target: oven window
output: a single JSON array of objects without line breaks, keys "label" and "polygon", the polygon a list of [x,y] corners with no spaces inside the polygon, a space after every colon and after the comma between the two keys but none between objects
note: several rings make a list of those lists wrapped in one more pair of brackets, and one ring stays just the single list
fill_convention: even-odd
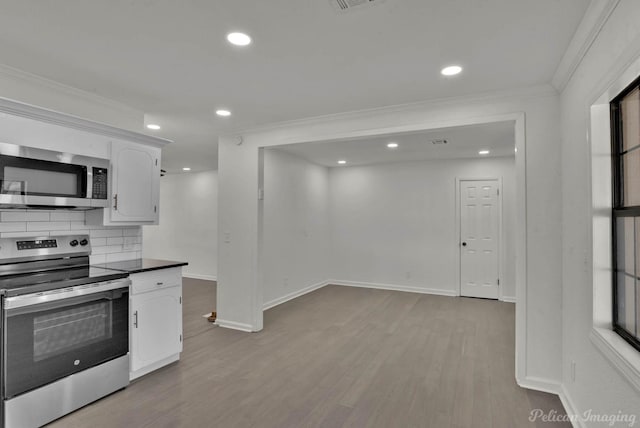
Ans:
[{"label": "oven window", "polygon": [[78,176],[71,173],[12,167],[5,167],[4,172],[3,193],[33,194],[56,195],[75,197],[77,195],[78,183]]},{"label": "oven window", "polygon": [[77,307],[72,309],[34,317],[33,322],[33,358],[35,362],[57,355],[61,354],[108,339],[112,337],[111,323],[112,301]]}]

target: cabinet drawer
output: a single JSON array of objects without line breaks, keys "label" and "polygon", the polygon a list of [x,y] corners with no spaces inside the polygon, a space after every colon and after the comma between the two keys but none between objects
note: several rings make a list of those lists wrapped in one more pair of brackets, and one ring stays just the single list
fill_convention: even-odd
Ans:
[{"label": "cabinet drawer", "polygon": [[181,272],[181,268],[177,267],[178,268],[170,268],[132,274],[130,277],[132,281],[131,290],[131,294],[137,294],[159,289],[181,285],[182,281]]}]

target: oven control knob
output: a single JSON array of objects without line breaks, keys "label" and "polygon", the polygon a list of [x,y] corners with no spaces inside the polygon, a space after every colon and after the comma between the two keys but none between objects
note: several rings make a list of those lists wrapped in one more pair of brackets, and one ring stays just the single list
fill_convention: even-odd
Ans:
[{"label": "oven control knob", "polygon": [[87,239],[83,239],[80,241],[80,245],[82,246],[86,246],[88,244],[88,240]]},{"label": "oven control knob", "polygon": [[69,245],[73,247],[77,246],[78,245],[78,241],[74,239],[75,240],[70,241]]}]

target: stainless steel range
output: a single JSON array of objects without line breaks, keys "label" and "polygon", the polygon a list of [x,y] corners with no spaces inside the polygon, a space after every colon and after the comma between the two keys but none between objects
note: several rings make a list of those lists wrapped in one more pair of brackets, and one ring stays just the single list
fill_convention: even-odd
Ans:
[{"label": "stainless steel range", "polygon": [[129,339],[128,335],[129,301],[128,297],[130,281],[125,273],[89,266],[90,243],[88,235],[34,238],[0,238],[0,287],[2,310],[2,363],[1,382],[3,405],[2,421],[7,428],[38,427],[128,385],[129,381]]}]

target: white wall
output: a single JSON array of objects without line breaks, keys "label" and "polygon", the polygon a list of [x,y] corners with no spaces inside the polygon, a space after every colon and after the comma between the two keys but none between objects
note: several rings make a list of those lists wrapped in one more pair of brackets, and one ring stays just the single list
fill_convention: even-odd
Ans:
[{"label": "white wall", "polygon": [[[640,421],[640,391],[631,387],[609,361],[605,359],[589,338],[593,323],[593,307],[591,255],[591,178],[590,173],[591,153],[587,139],[589,130],[589,107],[632,60],[640,55],[640,3],[636,0],[622,0],[615,9],[561,95],[562,117],[562,156],[563,178],[562,188],[563,228],[563,386],[568,400],[579,414],[591,409],[595,413],[605,414],[634,413]],[[575,361],[575,381],[572,380],[571,361]]]},{"label": "white wall", "polygon": [[143,226],[143,257],[189,262],[183,269],[183,276],[213,280],[217,279],[217,252],[218,240],[217,223],[218,183],[217,170],[180,174],[168,174],[160,179],[160,218],[159,225],[151,226]]},{"label": "white wall", "polygon": [[516,274],[523,289],[518,288],[516,312],[516,366],[518,382],[531,386],[557,391],[561,377],[561,278],[562,274],[561,257],[560,133],[559,100],[556,92],[547,86],[474,97],[468,97],[305,120],[243,133],[243,143],[238,145],[232,135],[219,138],[219,248],[218,325],[250,331],[262,330],[262,289],[259,282],[258,200],[256,196],[259,183],[259,148],[277,145],[413,131],[520,118],[516,125],[516,142],[519,146],[516,158],[516,171],[518,191],[517,216],[518,257]]},{"label": "white wall", "polygon": [[503,178],[503,230],[501,260],[504,271],[501,284],[504,296],[515,299],[515,163],[513,157],[501,158],[464,159],[394,163],[358,167],[330,168],[330,186],[332,249],[333,260],[331,278],[340,282],[369,283],[419,291],[451,295],[458,294],[459,245],[456,224],[456,178]]},{"label": "white wall", "polygon": [[263,218],[263,299],[267,308],[282,301],[287,300],[315,286],[322,285],[328,279],[329,255],[328,168],[313,164],[296,156],[274,149],[266,149],[264,153],[264,195]]}]

